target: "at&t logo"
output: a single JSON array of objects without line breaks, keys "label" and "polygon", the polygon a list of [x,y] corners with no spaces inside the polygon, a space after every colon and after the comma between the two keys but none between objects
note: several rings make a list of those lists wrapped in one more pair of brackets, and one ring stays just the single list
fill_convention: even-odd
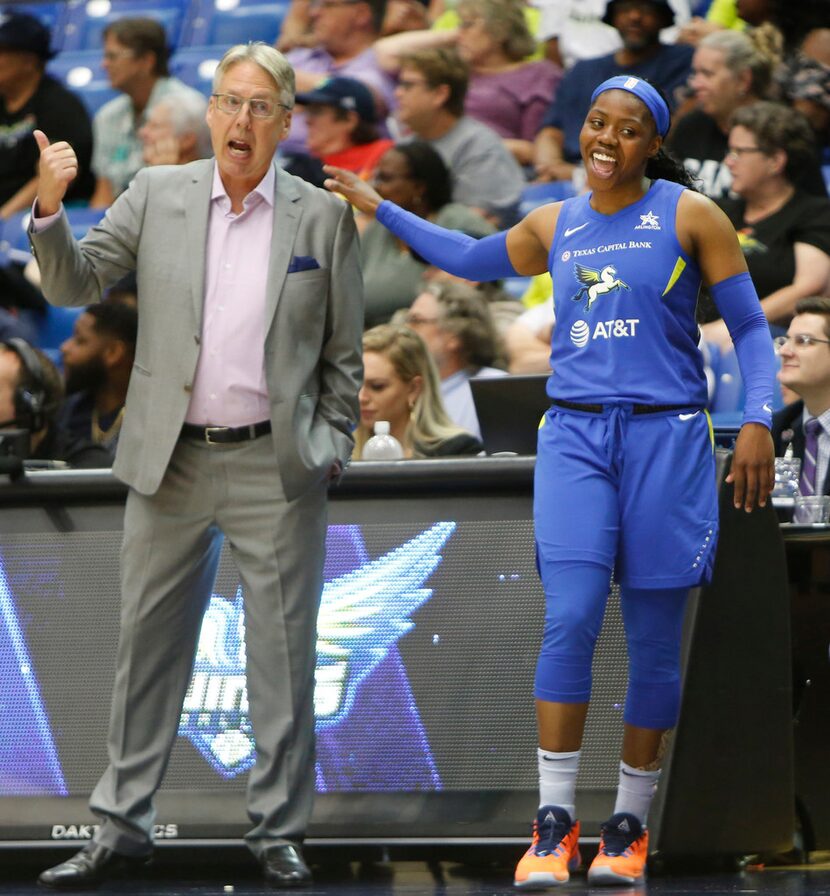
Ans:
[{"label": "at&t logo", "polygon": [[576,347],[581,348],[588,344],[590,336],[590,331],[588,323],[582,319],[573,324],[570,331],[570,336],[571,340]]},{"label": "at&t logo", "polygon": [[577,348],[582,348],[586,346],[589,340],[623,338],[636,336],[637,325],[640,323],[639,319],[613,319],[605,321],[597,321],[592,332],[588,323],[583,320],[575,321],[570,330],[570,339]]}]

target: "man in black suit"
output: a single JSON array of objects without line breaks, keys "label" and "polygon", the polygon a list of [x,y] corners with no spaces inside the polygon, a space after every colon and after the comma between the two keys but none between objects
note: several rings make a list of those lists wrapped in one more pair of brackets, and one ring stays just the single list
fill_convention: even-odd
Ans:
[{"label": "man in black suit", "polygon": [[[781,359],[781,369],[778,375],[781,384],[796,393],[801,399],[785,406],[774,415],[772,432],[777,456],[788,454],[802,458],[802,480],[811,465],[807,456],[809,428],[816,428],[815,477],[810,494],[830,494],[828,475],[830,456],[830,298],[809,297],[798,302],[787,336],[776,339]],[[802,494],[806,487],[802,481]]]}]

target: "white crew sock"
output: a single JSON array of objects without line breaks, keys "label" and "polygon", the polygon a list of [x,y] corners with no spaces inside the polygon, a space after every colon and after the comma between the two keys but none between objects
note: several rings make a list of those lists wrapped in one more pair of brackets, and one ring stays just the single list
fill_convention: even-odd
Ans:
[{"label": "white crew sock", "polygon": [[570,752],[551,752],[539,748],[537,751],[539,776],[540,806],[555,805],[564,808],[569,814],[572,820],[576,820],[575,809],[575,793],[580,751]]},{"label": "white crew sock", "polygon": [[620,765],[618,789],[614,813],[625,812],[632,814],[645,826],[649,809],[656,790],[661,771],[657,769],[652,771],[634,768],[621,761]]}]

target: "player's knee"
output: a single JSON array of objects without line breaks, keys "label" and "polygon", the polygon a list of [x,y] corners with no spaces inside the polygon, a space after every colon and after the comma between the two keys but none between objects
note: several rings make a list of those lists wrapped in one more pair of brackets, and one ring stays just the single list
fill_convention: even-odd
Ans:
[{"label": "player's knee", "polygon": [[590,698],[592,683],[592,665],[590,656],[555,655],[542,652],[538,658],[534,687],[534,695],[537,699],[549,702],[562,702],[569,703],[587,702]]},{"label": "player's knee", "polygon": [[679,715],[681,690],[679,676],[673,679],[661,681],[645,681],[630,677],[623,720],[628,724],[637,727],[660,730],[675,727]]}]

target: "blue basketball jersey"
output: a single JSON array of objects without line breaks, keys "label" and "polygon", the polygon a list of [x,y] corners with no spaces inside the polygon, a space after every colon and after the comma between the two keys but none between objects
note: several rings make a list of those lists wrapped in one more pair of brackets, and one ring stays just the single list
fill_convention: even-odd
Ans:
[{"label": "blue basketball jersey", "polygon": [[678,201],[684,186],[657,179],[641,200],[610,216],[597,213],[589,204],[589,194],[566,200],[562,205],[549,257],[556,316],[552,342],[552,375],[548,383],[548,394],[553,398],[590,403],[618,403],[705,406],[707,392],[695,314],[701,278],[698,266],[682,249],[676,235],[675,220]]}]

